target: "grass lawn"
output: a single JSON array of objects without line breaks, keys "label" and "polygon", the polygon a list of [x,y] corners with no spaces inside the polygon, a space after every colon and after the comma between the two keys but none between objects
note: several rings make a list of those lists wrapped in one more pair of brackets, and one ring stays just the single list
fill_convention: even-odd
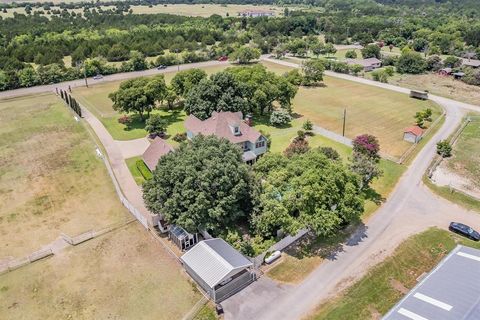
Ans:
[{"label": "grass lawn", "polygon": [[465,178],[471,181],[476,188],[480,188],[480,168],[479,164],[480,158],[480,114],[471,114],[472,121],[467,125],[460,135],[456,142],[452,153],[453,155],[451,158],[446,160],[448,169]]},{"label": "grass lawn", "polygon": [[202,296],[190,282],[180,266],[155,239],[139,225],[135,222],[122,228],[74,247],[70,247],[50,258],[29,265],[6,274],[0,275],[0,310],[2,310],[2,319],[164,319],[181,319]]},{"label": "grass lawn", "polygon": [[135,181],[138,185],[142,185],[145,181],[145,179],[142,175],[136,164],[136,163],[138,160],[142,160],[142,157],[140,156],[136,156],[138,157],[133,157],[125,160],[129,170],[131,173]]},{"label": "grass lawn", "polygon": [[428,177],[424,176],[423,181],[433,192],[449,201],[457,204],[469,210],[480,212],[480,201],[462,192],[457,191],[446,186],[439,186],[432,182]]},{"label": "grass lawn", "polygon": [[480,244],[460,237],[443,230],[433,228],[413,236],[400,245],[395,251],[392,256],[373,268],[359,281],[336,298],[319,307],[308,319],[323,320],[368,319],[376,319],[387,312],[404,296],[404,292],[414,287],[417,283],[416,279],[425,272],[430,272],[438,263],[446,255],[459,243],[473,247],[480,248]]},{"label": "grass lawn", "polygon": [[[145,124],[138,117],[134,117],[135,121],[129,126],[119,123],[118,119],[121,115],[112,108],[112,101],[108,98],[108,94],[118,89],[122,81],[114,81],[91,85],[89,88],[82,87],[73,89],[73,94],[81,104],[85,106],[98,117],[115,140],[130,140],[145,137],[147,133],[144,129]],[[172,113],[165,111],[156,111],[166,115],[170,115],[169,122],[170,123],[167,129],[168,133],[173,137],[174,134],[185,131],[183,124],[185,113],[181,112]],[[227,68],[223,66],[214,66],[202,68],[209,74],[217,72]],[[177,71],[173,71],[164,74],[166,82],[169,83]]]},{"label": "grass lawn", "polygon": [[72,236],[93,229],[99,229],[109,224],[125,219],[129,215],[118,200],[104,164],[95,154],[95,144],[82,124],[75,122],[72,114],[60,99],[51,94],[44,94],[0,101],[0,261],[8,256],[19,257],[28,254],[55,240],[63,232]]},{"label": "grass lawn", "polygon": [[[343,109],[347,108],[346,136],[350,138],[366,133],[372,134],[378,137],[382,151],[398,159],[412,144],[403,141],[403,130],[407,127],[413,125],[415,113],[428,107],[433,110],[433,121],[442,113],[440,107],[431,101],[424,101],[410,98],[406,95],[388,90],[332,77],[325,77],[323,87],[310,88],[304,87],[300,88],[293,102],[293,109],[299,116],[310,119],[313,123],[337,133],[342,133],[343,115]],[[277,65],[273,70],[279,74],[292,69],[288,67]]]}]

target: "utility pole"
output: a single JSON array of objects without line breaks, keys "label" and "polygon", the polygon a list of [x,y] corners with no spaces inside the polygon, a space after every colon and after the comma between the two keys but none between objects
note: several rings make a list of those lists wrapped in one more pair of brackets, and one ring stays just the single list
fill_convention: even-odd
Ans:
[{"label": "utility pole", "polygon": [[84,75],[85,85],[88,89],[88,86],[87,77],[85,63],[84,66]]},{"label": "utility pole", "polygon": [[345,134],[346,120],[346,108],[344,108],[343,119],[343,126],[342,135],[344,138]]}]

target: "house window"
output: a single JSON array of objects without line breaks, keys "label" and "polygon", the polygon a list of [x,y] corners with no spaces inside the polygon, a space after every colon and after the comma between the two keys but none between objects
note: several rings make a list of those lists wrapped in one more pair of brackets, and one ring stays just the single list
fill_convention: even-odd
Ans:
[{"label": "house window", "polygon": [[256,142],[256,148],[260,148],[265,146],[265,141],[258,141],[260,142]]},{"label": "house window", "polygon": [[235,135],[239,135],[240,134],[240,130],[239,127],[234,127],[234,133]]}]

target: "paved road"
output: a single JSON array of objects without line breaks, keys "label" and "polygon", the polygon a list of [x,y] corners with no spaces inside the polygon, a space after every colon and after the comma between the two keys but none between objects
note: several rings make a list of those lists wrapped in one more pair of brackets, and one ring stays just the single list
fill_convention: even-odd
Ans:
[{"label": "paved road", "polygon": [[[432,100],[444,107],[446,114],[445,123],[420,152],[400,180],[389,198],[369,221],[367,225],[362,228],[346,242],[342,249],[330,260],[326,260],[299,285],[279,290],[270,285],[270,295],[257,295],[257,288],[263,288],[268,285],[269,279],[263,278],[244,290],[241,295],[236,295],[223,303],[227,319],[257,319],[261,320],[300,319],[321,302],[335,294],[364,275],[367,270],[393,252],[396,247],[409,236],[422,231],[431,226],[447,228],[450,221],[458,220],[480,229],[480,215],[460,207],[432,194],[422,182],[422,177],[436,151],[436,142],[449,136],[461,122],[466,109],[480,111],[480,107],[457,102],[446,98],[431,96]],[[341,74],[329,73],[328,75],[376,86],[400,92],[409,93],[408,89],[402,88]],[[299,66],[280,60],[281,64],[293,67]],[[276,64],[277,60],[268,59]]]},{"label": "paved road", "polygon": [[[166,69],[158,70],[156,68],[147,70],[132,72],[118,73],[106,76],[105,76],[100,80],[93,80],[93,78],[87,78],[88,84],[91,85],[107,82],[130,79],[142,76],[145,76],[175,72],[179,70],[185,70],[193,68],[197,68],[213,66],[230,65],[229,61],[207,61],[204,62],[185,64],[167,67]],[[47,92],[54,92],[56,88],[68,88],[69,85],[72,88],[85,86],[85,80],[83,79],[76,80],[47,85],[24,88],[0,92],[0,99],[17,97],[18,96],[28,95]]]}]

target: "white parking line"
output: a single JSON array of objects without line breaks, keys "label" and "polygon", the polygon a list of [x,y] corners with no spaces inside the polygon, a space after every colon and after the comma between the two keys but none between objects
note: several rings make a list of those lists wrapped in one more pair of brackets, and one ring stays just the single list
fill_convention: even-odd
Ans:
[{"label": "white parking line", "polygon": [[467,258],[478,261],[480,262],[480,257],[475,255],[473,255],[466,253],[462,252],[458,252],[457,255]]},{"label": "white parking line", "polygon": [[431,304],[444,310],[449,311],[454,307],[450,305],[435,299],[420,293],[416,293],[412,296],[418,299]]},{"label": "white parking line", "polygon": [[421,316],[415,313],[410,311],[403,308],[400,308],[398,311],[398,313],[410,319],[415,320],[428,320],[428,319]]}]

